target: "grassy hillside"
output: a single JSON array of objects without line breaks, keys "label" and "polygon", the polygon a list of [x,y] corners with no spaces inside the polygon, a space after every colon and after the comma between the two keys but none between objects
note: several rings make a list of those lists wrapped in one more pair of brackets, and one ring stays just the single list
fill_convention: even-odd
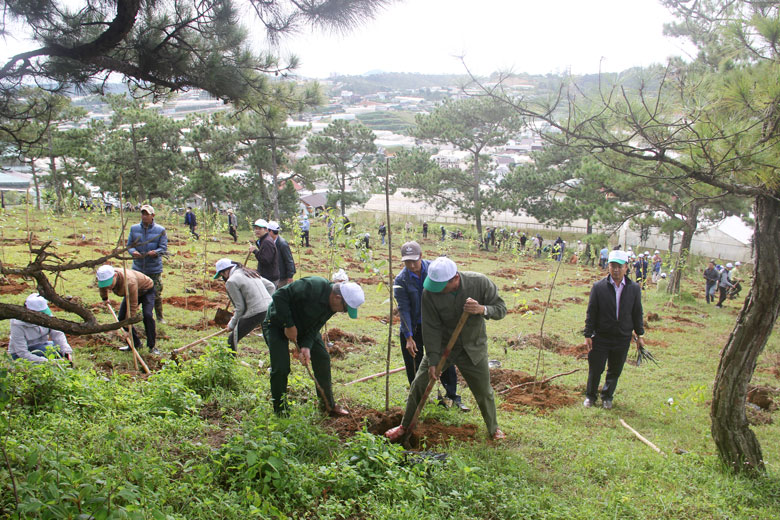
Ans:
[{"label": "grassy hillside", "polygon": [[415,114],[408,112],[391,112],[384,111],[361,114],[357,115],[357,119],[366,126],[374,130],[388,130],[397,133],[404,134],[408,134],[410,129],[415,126]]},{"label": "grassy hillside", "polygon": [[[352,380],[385,370],[388,335],[388,290],[381,277],[387,272],[386,251],[375,244],[371,258],[361,257],[345,236],[329,251],[323,222],[312,223],[312,247],[304,249],[287,233],[301,275],[326,275],[331,268],[342,267],[365,287],[367,299],[356,321],[339,314],[328,324],[335,396],[354,413],[349,419],[326,419],[316,410],[316,391],[305,370],[294,361],[290,378],[291,418],[275,418],[270,403],[268,350],[262,338],[252,334],[239,344],[239,364],[223,352],[224,336],[194,350],[183,360],[147,358],[154,374],[146,377],[134,370],[131,357],[116,350],[121,341],[111,334],[69,338],[76,354],[75,369],[11,366],[7,359],[0,368],[0,387],[9,397],[0,419],[4,461],[0,466],[0,518],[138,518],[171,519],[259,518],[378,519],[591,519],[595,518],[682,519],[780,518],[780,429],[777,412],[749,408],[768,468],[767,478],[753,481],[731,475],[720,465],[709,431],[709,402],[720,351],[734,323],[740,304],[731,300],[723,310],[704,304],[699,274],[684,282],[683,294],[673,300],[652,288],[644,293],[648,345],[661,366],[625,366],[611,411],[581,407],[588,363],[582,357],[582,330],[589,286],[603,275],[598,269],[563,263],[558,271],[540,342],[540,326],[558,263],[506,251],[485,253],[466,241],[421,240],[427,259],[446,252],[465,270],[483,271],[497,284],[510,312],[504,320],[488,322],[492,382],[498,393],[521,382],[579,370],[540,386],[529,385],[497,395],[499,425],[508,435],[506,442],[491,443],[468,388],[459,387],[470,413],[430,405],[423,411],[421,454],[409,453],[374,434],[398,423],[408,384],[402,372],[390,376],[388,412],[385,408],[385,378],[347,385]],[[159,211],[158,221],[168,228],[171,244],[164,273],[167,325],[158,325],[159,348],[165,353],[218,329],[208,324],[216,308],[226,303],[223,285],[211,280],[215,261],[224,255],[243,262],[246,245],[234,245],[225,230],[200,229],[202,241],[192,241],[179,216]],[[94,258],[119,235],[118,216],[75,215],[62,217],[30,211],[29,225],[37,240],[52,241],[63,260]],[[28,221],[22,208],[0,214],[0,260],[5,265],[24,265],[31,258],[24,242]],[[100,303],[93,272],[83,270],[57,280],[59,293],[78,297],[104,321],[112,319]],[[759,361],[753,383],[773,389],[780,386],[780,342],[775,334]],[[0,283],[2,302],[21,303],[34,288],[30,280],[13,277]],[[657,455],[619,424],[620,417],[667,454]],[[403,366],[394,323],[390,368]],[[375,231],[378,221],[364,215],[356,217],[356,231]],[[395,249],[410,236],[393,223]],[[0,345],[5,346],[10,324],[0,321]],[[395,253],[392,272],[398,273],[400,261]],[[242,232],[239,244],[246,244],[250,233]]]}]

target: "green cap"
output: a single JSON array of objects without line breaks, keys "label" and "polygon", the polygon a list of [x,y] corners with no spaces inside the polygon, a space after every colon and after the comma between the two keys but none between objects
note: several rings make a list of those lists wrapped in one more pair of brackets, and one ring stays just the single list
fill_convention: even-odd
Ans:
[{"label": "green cap", "polygon": [[448,281],[437,282],[433,280],[429,275],[425,280],[423,284],[424,288],[429,291],[435,293],[441,292],[444,288],[447,285]]},{"label": "green cap", "polygon": [[346,304],[347,308],[347,312],[348,316],[352,319],[356,319],[358,315],[358,311],[357,308],[354,308]]},{"label": "green cap", "polygon": [[106,280],[98,281],[98,287],[101,288],[109,287],[112,283],[113,281],[113,277],[110,278]]}]

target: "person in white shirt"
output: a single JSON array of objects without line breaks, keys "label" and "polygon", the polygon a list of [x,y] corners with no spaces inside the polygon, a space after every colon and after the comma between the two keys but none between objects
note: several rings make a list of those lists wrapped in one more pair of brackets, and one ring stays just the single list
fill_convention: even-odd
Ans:
[{"label": "person in white shirt", "polygon": [[[10,319],[10,337],[8,347],[8,352],[14,360],[22,358],[37,364],[48,362],[47,351],[54,352],[56,356],[72,361],[72,350],[64,333],[58,330],[36,325],[15,319]],[[51,316],[51,311],[48,306],[48,301],[37,293],[33,293],[25,300],[25,308]]]}]

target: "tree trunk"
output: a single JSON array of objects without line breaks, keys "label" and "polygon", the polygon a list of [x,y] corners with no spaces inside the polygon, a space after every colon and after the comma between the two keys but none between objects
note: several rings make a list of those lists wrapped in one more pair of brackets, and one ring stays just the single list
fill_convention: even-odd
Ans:
[{"label": "tree trunk", "polygon": [[137,148],[137,141],[135,131],[135,126],[131,124],[131,131],[133,155],[133,162],[135,182],[139,200],[146,201],[146,194],[142,180],[139,156]]},{"label": "tree trunk", "polygon": [[712,423],[711,432],[721,459],[736,472],[751,475],[763,474],[765,470],[760,444],[748,424],[745,411],[747,388],[756,367],[756,360],[763,350],[776,322],[780,308],[780,298],[776,298],[780,290],[780,203],[777,198],[763,196],[757,198],[755,204],[755,246],[754,281],[732,332],[723,350],[714,385],[711,412]]},{"label": "tree trunk", "polygon": [[56,159],[54,154],[53,139],[51,133],[51,129],[47,129],[47,134],[49,151],[50,167],[50,179],[54,186],[57,201],[56,206],[56,211],[60,214],[63,210],[63,196],[61,183],[58,177],[58,173],[56,165]]},{"label": "tree trunk", "polygon": [[270,134],[271,140],[271,158],[272,170],[273,188],[271,192],[271,199],[275,220],[280,221],[279,198],[278,173],[276,158],[276,140],[273,134]]},{"label": "tree trunk", "polygon": [[341,183],[340,187],[341,193],[340,201],[341,215],[345,217],[345,201],[346,179],[346,172],[341,172]]},{"label": "tree trunk", "polygon": [[680,246],[680,251],[678,255],[674,270],[666,290],[668,294],[677,294],[680,290],[680,285],[683,273],[686,267],[692,241],[698,225],[697,219],[700,207],[695,203],[691,203],[685,217],[685,225],[683,229],[683,234]]},{"label": "tree trunk", "polygon": [[481,215],[481,204],[479,188],[480,183],[479,168],[479,150],[474,155],[473,177],[474,181],[474,191],[473,195],[475,218],[475,222],[480,244],[483,244],[485,249],[488,249],[489,244],[483,241],[483,237]]},{"label": "tree trunk", "polygon": [[36,207],[39,212],[41,208],[40,199],[40,193],[38,177],[35,167],[35,159],[31,158],[30,162],[31,166],[31,172],[36,192]]},{"label": "tree trunk", "polygon": [[670,257],[673,253],[674,242],[675,236],[675,231],[673,230],[669,232],[668,250]]}]

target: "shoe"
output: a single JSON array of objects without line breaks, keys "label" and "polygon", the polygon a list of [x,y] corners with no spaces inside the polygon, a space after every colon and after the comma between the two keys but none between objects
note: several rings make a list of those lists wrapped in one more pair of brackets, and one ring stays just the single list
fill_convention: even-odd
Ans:
[{"label": "shoe", "polygon": [[167,321],[163,318],[158,318],[157,321],[160,324],[167,324]]},{"label": "shoe", "polygon": [[124,345],[120,347],[119,346],[119,351],[123,352],[127,352],[131,351],[130,347],[128,345]]},{"label": "shoe", "polygon": [[445,398],[439,398],[437,401],[437,405],[445,408],[449,408],[453,406],[453,401],[448,398],[444,397]]},{"label": "shoe", "polygon": [[454,400],[453,401],[454,406],[458,408],[461,412],[469,412],[470,408],[463,404],[461,399],[459,398],[458,398]]},{"label": "shoe", "polygon": [[156,356],[160,356],[161,354],[161,353],[158,348],[154,348],[150,350],[150,354]]},{"label": "shoe", "polygon": [[385,432],[384,436],[390,440],[390,441],[394,442],[398,440],[403,437],[406,433],[406,429],[401,425],[390,429]]},{"label": "shoe", "polygon": [[595,403],[595,400],[591,400],[590,398],[586,398],[583,403],[583,407],[587,408],[591,408]]},{"label": "shoe", "polygon": [[330,410],[329,415],[332,417],[341,417],[350,415],[350,412],[346,409],[341,406],[337,405]]},{"label": "shoe", "polygon": [[491,437],[492,440],[497,441],[503,440],[506,438],[506,434],[499,429],[497,429]]},{"label": "shoe", "polygon": [[613,404],[612,400],[608,399],[604,400],[603,399],[602,406],[603,408],[608,410],[613,408]]}]

